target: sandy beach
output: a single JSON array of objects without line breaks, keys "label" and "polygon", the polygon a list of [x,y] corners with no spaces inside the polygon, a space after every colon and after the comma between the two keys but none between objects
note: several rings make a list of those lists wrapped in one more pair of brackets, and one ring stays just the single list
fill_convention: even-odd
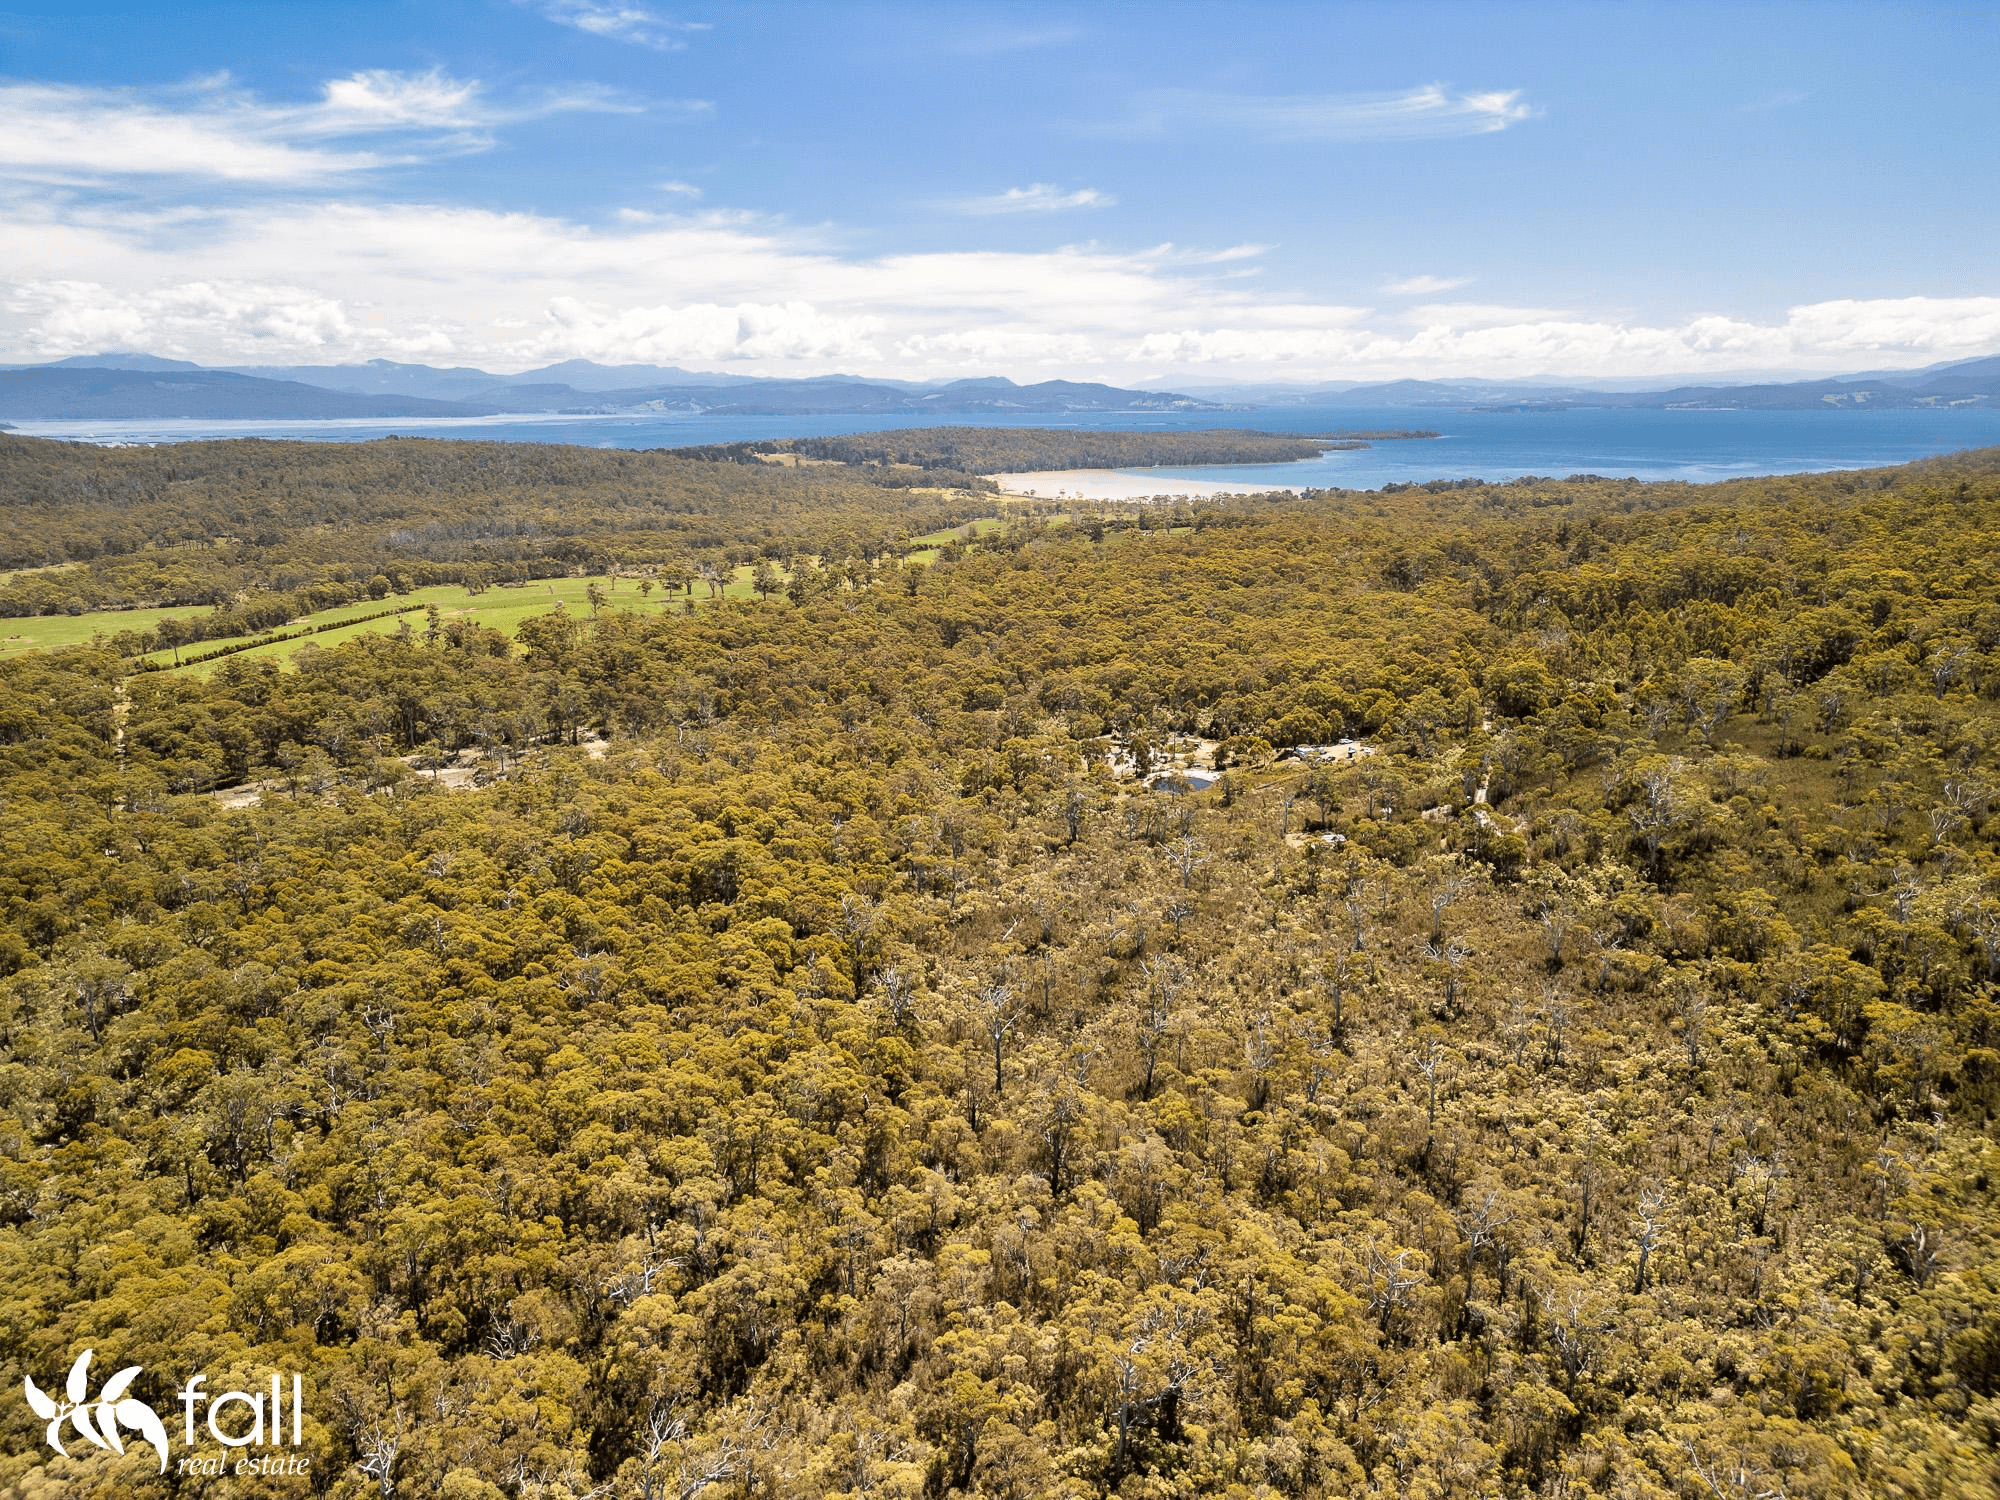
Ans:
[{"label": "sandy beach", "polygon": [[1298,492],[1306,486],[1202,480],[1111,469],[1082,469],[1072,470],[993,474],[985,476],[999,483],[1004,493],[1042,499],[1067,498],[1094,500],[1141,500],[1173,496],[1208,497],[1217,495],[1267,493],[1279,490]]}]

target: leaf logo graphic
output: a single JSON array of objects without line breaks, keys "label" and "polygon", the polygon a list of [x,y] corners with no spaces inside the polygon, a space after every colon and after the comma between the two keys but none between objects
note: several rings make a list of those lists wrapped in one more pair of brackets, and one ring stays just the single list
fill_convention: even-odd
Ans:
[{"label": "leaf logo graphic", "polygon": [[72,1366],[65,1384],[65,1399],[59,1401],[40,1390],[30,1377],[23,1381],[28,1404],[37,1416],[47,1422],[46,1441],[59,1455],[70,1457],[62,1442],[64,1421],[79,1435],[99,1447],[122,1454],[125,1450],[120,1426],[133,1431],[154,1447],[159,1457],[159,1472],[166,1472],[169,1442],[163,1425],[151,1406],[124,1394],[143,1367],[133,1366],[119,1370],[106,1381],[94,1404],[89,1398],[89,1367],[94,1351],[86,1348]]}]

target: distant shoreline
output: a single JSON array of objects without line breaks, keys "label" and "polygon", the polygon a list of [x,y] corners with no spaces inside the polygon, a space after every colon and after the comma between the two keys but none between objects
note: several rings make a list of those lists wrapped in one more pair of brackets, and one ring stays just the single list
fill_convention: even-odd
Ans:
[{"label": "distant shoreline", "polygon": [[[1003,495],[1039,499],[1073,498],[1083,500],[1146,500],[1183,495],[1192,498],[1284,492],[1298,494],[1317,485],[1264,483],[1247,485],[1238,482],[1168,477],[1156,479],[1139,472],[1116,469],[1073,469],[1015,473],[995,473],[982,476],[999,484]],[[1271,465],[1245,465],[1241,467],[1265,468]],[[1313,460],[1295,460],[1304,464]]]},{"label": "distant shoreline", "polygon": [[[1746,411],[1719,412],[1581,409],[1546,414],[1454,413],[1440,442],[1376,442],[1370,451],[1329,451],[1320,458],[1251,466],[1174,465],[1179,474],[1105,462],[1056,473],[1041,455],[981,462],[964,470],[1052,496],[1254,493],[1298,488],[1372,491],[1389,484],[1584,474],[1705,484],[1755,476],[1879,468],[2000,443],[2000,407],[1992,410]],[[118,446],[256,439],[328,444],[371,441],[389,436],[638,451],[825,437],[868,438],[885,431],[972,425],[1000,433],[1048,426],[1045,417],[966,424],[959,420],[872,422],[865,418],[538,418],[512,424],[453,418],[448,424],[343,420],[337,424],[158,422],[21,423],[0,442],[46,439]],[[1259,414],[1264,431],[1311,440],[1377,426],[1383,413],[1325,407]],[[1170,436],[1206,430],[1213,414],[1190,413],[1150,419],[1143,426]],[[1131,416],[1082,416],[1061,424],[1080,433],[1130,431],[1139,425]]]},{"label": "distant shoreline", "polygon": [[[1273,483],[1245,485],[1228,480],[1175,477],[1168,489],[1148,477],[1147,470],[1194,466],[1168,462],[1157,466],[1131,465],[1120,468],[1093,467],[986,473],[982,477],[999,484],[1004,494],[1040,499],[1067,495],[1086,500],[1129,500],[1179,496],[1195,498],[1280,492],[1301,493],[1318,485]],[[1359,429],[1298,436],[1321,445],[1321,458],[1328,452],[1366,450],[1376,442],[1442,438],[1441,431],[1426,429]],[[1275,462],[1213,463],[1198,466],[1213,468],[1281,468],[1287,460]],[[1289,459],[1290,464],[1312,464],[1316,458]]]}]

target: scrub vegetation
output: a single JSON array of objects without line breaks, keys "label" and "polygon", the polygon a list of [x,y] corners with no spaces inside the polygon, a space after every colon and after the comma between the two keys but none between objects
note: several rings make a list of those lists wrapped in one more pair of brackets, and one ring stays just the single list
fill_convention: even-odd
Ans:
[{"label": "scrub vegetation", "polygon": [[[1869,472],[1691,486],[1537,480],[1033,515],[966,532],[986,498],[864,484],[854,471],[463,444],[242,444],[113,452],[8,440],[0,499],[8,566],[72,562],[62,586],[150,603],[207,589],[209,606],[330,586],[467,587],[473,569],[619,572],[617,592],[494,628],[441,610],[276,661],[241,653],[198,675],[90,644],[0,660],[0,1375],[48,1386],[86,1345],[164,1412],[167,1369],[304,1371],[311,1493],[349,1497],[1266,1496],[1986,1497],[2000,1480],[2000,1150],[2000,452]],[[181,1495],[144,1452],[58,1459],[22,1402],[0,1403],[0,1486],[20,1497]],[[638,585],[692,558],[753,570],[749,595],[665,610]]]}]

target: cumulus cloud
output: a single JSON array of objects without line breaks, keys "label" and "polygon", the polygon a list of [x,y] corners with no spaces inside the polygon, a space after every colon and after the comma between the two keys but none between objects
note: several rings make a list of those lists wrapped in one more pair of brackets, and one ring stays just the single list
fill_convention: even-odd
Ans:
[{"label": "cumulus cloud", "polygon": [[1414,332],[1353,325],[1337,329],[1277,331],[1223,326],[1150,335],[1141,346],[1145,360],[1173,365],[1292,367],[1315,376],[1433,376],[1634,375],[1779,367],[1834,371],[1867,365],[1916,365],[2000,349],[2000,297],[1849,300],[1794,306],[1781,322],[1763,323],[1717,316],[1697,317],[1676,325],[1646,325],[1519,309],[1433,307]]},{"label": "cumulus cloud", "polygon": [[1342,94],[1270,96],[1191,91],[1159,91],[1143,97],[1134,116],[1114,131],[1121,134],[1158,135],[1181,124],[1235,130],[1276,141],[1325,143],[1420,140],[1497,133],[1538,113],[1522,100],[1521,90],[1456,92],[1436,83],[1393,94]]},{"label": "cumulus cloud", "polygon": [[216,363],[431,357],[515,369],[577,355],[609,362],[696,362],[768,373],[1067,376],[1127,381],[1199,371],[1204,377],[1317,379],[1419,376],[1635,375],[1770,368],[1839,370],[1925,363],[2000,350],[2000,297],[1855,299],[1804,304],[1767,320],[1709,312],[1677,320],[1631,321],[1572,311],[1441,301],[1374,309],[1264,290],[1234,274],[1254,263],[1258,247],[1113,249],[1088,244],[1038,251],[964,250],[855,258],[819,234],[731,212],[643,213],[590,225],[542,215],[410,204],[256,199],[187,223],[171,215],[29,204],[0,217],[0,357],[45,358],[122,346]]},{"label": "cumulus cloud", "polygon": [[438,70],[418,74],[367,69],[323,84],[319,99],[303,105],[276,104],[230,88],[222,78],[184,89],[141,91],[26,83],[0,84],[0,175],[22,180],[76,184],[145,177],[285,186],[309,184],[434,154],[484,148],[498,125],[566,111],[630,109],[600,89],[582,89],[508,104],[492,99],[478,81],[457,79]]},{"label": "cumulus cloud", "polygon": [[1066,192],[1050,183],[1033,183],[1026,187],[1010,188],[998,194],[954,200],[948,205],[962,213],[978,216],[1049,213],[1081,208],[1112,206],[1117,201],[1114,196],[1087,187]]},{"label": "cumulus cloud", "polygon": [[706,23],[682,22],[665,17],[647,6],[610,0],[526,0],[548,20],[607,39],[649,47],[658,50],[676,50],[686,47],[685,34],[709,29]]},{"label": "cumulus cloud", "polygon": [[10,290],[8,310],[29,316],[46,346],[77,352],[129,347],[193,347],[222,345],[239,349],[267,346],[289,352],[345,346],[357,331],[341,302],[301,288],[252,282],[190,282],[138,292],[124,292],[95,283],[63,280],[19,284]]},{"label": "cumulus cloud", "polygon": [[1381,289],[1385,294],[1398,296],[1413,295],[1432,295],[1452,290],[1470,284],[1472,277],[1444,278],[1426,274],[1386,283]]}]

